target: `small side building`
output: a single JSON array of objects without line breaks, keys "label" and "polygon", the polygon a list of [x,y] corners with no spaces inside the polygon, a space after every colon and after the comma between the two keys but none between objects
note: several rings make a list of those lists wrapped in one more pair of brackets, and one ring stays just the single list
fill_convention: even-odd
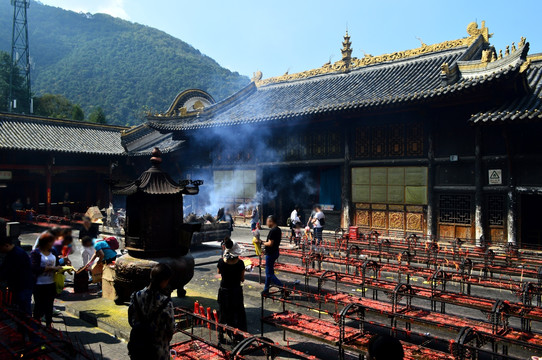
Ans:
[{"label": "small side building", "polygon": [[96,205],[103,207],[107,206],[111,198],[106,181],[114,173],[119,173],[119,168],[125,167],[128,160],[127,154],[121,143],[121,132],[128,129],[124,127],[106,125],[20,114],[0,113],[0,216],[12,216],[12,204],[19,198],[25,206],[33,207],[39,214],[62,215],[64,207],[68,207],[71,212],[85,212],[89,206]]}]

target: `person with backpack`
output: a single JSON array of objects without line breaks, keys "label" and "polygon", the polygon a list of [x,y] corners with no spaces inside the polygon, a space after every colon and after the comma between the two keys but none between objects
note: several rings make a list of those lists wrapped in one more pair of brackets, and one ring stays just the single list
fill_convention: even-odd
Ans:
[{"label": "person with backpack", "polygon": [[128,345],[129,354],[131,360],[145,360],[149,359],[164,360],[170,360],[170,344],[174,331],[175,326],[173,305],[168,288],[169,282],[173,275],[173,271],[168,265],[159,263],[152,268],[150,276],[150,284],[145,288],[132,294],[131,301],[128,310],[128,320],[132,328]]},{"label": "person with backpack", "polygon": [[98,259],[97,263],[107,264],[111,264],[116,260],[117,254],[116,250],[119,248],[119,243],[115,237],[109,237],[102,240],[96,241],[94,244],[94,248],[95,252],[91,259],[86,263],[84,267],[87,268],[97,259]]},{"label": "person with backpack", "polygon": [[115,237],[107,237],[106,239],[100,240],[95,241],[94,246],[94,253],[88,262],[84,265],[82,269],[86,270],[90,270],[92,277],[92,282],[101,285],[101,280],[103,273],[104,265],[111,264],[115,261],[117,257],[117,253],[116,251],[119,247],[119,243]]}]

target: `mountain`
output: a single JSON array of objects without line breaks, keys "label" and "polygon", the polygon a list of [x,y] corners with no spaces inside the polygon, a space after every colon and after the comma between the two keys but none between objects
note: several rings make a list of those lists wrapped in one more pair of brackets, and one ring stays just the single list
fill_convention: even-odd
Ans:
[{"label": "mountain", "polygon": [[[109,123],[134,125],[142,121],[144,111],[162,112],[166,110],[178,92],[190,88],[197,88],[207,91],[217,100],[223,99],[248,84],[249,79],[222,67],[215,61],[185,42],[156,29],[103,14],[85,14],[69,11],[32,1],[28,10],[30,52],[32,68],[32,92],[38,96],[45,93],[62,94],[72,102],[80,104],[88,115],[96,107],[103,107]],[[10,52],[13,9],[9,0],[0,0],[0,50]]]}]

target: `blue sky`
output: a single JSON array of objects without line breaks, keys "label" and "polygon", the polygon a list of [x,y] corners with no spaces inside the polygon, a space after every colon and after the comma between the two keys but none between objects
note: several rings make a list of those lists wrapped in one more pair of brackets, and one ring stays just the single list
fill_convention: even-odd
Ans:
[{"label": "blue sky", "polygon": [[495,34],[491,41],[498,50],[525,36],[531,44],[531,53],[542,52],[542,35],[540,23],[542,8],[542,1],[466,0],[445,1],[435,0],[382,0],[376,1],[354,0],[332,1],[311,0],[270,1],[244,0],[196,0],[41,0],[43,3],[71,10],[95,13],[101,12],[160,29],[187,42],[229,69],[251,76],[254,71],[262,70],[264,77],[280,75],[287,71],[291,73],[319,67],[330,59],[335,61],[340,59],[341,42],[347,25],[351,36],[354,57],[362,57],[364,52],[375,55],[418,47],[420,43],[417,37],[427,44],[466,37],[466,27],[469,22],[485,20],[490,32]]}]

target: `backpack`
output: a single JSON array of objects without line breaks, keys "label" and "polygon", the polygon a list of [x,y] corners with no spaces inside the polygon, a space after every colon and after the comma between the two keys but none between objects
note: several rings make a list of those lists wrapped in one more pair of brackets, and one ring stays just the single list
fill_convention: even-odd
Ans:
[{"label": "backpack", "polygon": [[108,245],[110,249],[115,251],[119,249],[119,243],[116,237],[108,237],[103,240],[104,241],[108,244]]},{"label": "backpack", "polygon": [[132,356],[140,356],[152,358],[152,354],[151,353],[153,348],[155,336],[155,330],[150,322],[155,318],[166,308],[170,300],[169,298],[162,303],[157,309],[157,310],[145,317],[135,295],[134,296],[134,301],[135,309],[139,318],[139,322],[135,323],[131,330],[128,345],[129,354]]},{"label": "backpack", "polygon": [[320,224],[322,227],[325,226],[325,215],[323,218],[319,219]]}]

